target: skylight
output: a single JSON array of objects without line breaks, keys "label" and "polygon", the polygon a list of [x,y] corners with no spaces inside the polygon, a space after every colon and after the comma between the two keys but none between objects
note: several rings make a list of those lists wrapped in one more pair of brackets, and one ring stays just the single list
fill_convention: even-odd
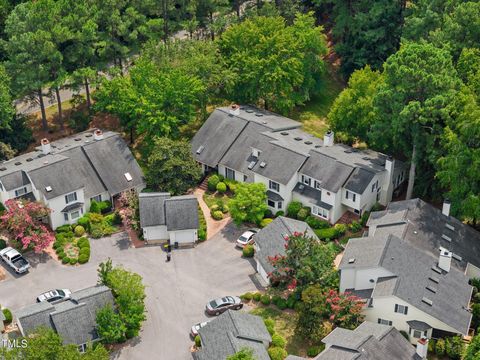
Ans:
[{"label": "skylight", "polygon": [[46,186],[45,189],[47,192],[51,192],[52,191],[52,187],[50,186]]},{"label": "skylight", "polygon": [[125,177],[128,182],[132,181],[133,179],[130,173],[128,172],[124,174]]},{"label": "skylight", "polygon": [[447,241],[451,242],[452,239],[448,236],[444,234],[443,233],[441,237],[443,237],[441,238]]},{"label": "skylight", "polygon": [[433,265],[432,270],[439,274],[443,273],[442,272],[442,270],[435,266],[434,267]]},{"label": "skylight", "polygon": [[450,230],[453,231],[455,230],[454,226],[450,225],[452,224],[445,223],[445,227]]},{"label": "skylight", "polygon": [[204,149],[205,148],[204,145],[202,145],[196,150],[196,154],[200,154]]},{"label": "skylight", "polygon": [[431,276],[433,277],[429,277],[429,281],[430,280],[436,283],[439,283],[439,279],[435,277]]},{"label": "skylight", "polygon": [[257,162],[255,161],[253,161],[249,163],[248,168],[250,170],[252,170],[254,166],[255,166]]},{"label": "skylight", "polygon": [[425,288],[433,293],[436,293],[437,292],[436,288],[435,288],[431,286],[428,286]]},{"label": "skylight", "polygon": [[452,256],[455,260],[460,261],[462,261],[462,257],[454,253],[453,252]]}]

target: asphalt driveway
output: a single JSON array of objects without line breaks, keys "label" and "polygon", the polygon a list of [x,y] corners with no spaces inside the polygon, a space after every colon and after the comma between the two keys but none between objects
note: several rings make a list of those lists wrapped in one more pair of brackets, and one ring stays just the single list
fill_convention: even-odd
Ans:
[{"label": "asphalt driveway", "polygon": [[251,260],[241,259],[241,251],[234,247],[234,241],[243,231],[230,224],[211,239],[195,248],[172,251],[172,262],[165,262],[165,255],[159,247],[132,248],[125,233],[117,234],[111,237],[91,241],[92,255],[89,263],[77,267],[64,266],[45,255],[31,259],[33,264],[29,274],[22,276],[17,276],[9,272],[6,280],[0,282],[0,303],[14,310],[34,302],[38,294],[53,288],[68,288],[74,291],[93,285],[98,281],[96,270],[99,263],[109,257],[113,260],[114,264],[121,264],[125,267],[140,274],[143,278],[146,289],[147,320],[139,337],[132,340],[113,356],[117,359],[157,359],[161,360],[192,359],[188,349],[192,344],[189,335],[189,330],[192,325],[207,318],[204,312],[205,303],[213,298],[228,295],[239,295],[247,291],[256,291],[254,279],[255,270]]}]

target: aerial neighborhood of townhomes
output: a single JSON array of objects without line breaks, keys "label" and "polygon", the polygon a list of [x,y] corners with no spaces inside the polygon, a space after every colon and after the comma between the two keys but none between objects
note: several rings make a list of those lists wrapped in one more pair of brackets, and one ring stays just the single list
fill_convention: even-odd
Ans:
[{"label": "aerial neighborhood of townhomes", "polygon": [[0,360],[480,360],[480,0],[452,0],[202,1],[0,0]]}]

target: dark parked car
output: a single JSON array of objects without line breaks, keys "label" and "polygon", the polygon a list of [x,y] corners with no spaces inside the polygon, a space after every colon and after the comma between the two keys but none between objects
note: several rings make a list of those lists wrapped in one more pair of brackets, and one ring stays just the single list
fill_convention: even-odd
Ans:
[{"label": "dark parked car", "polygon": [[212,315],[219,315],[229,309],[237,310],[242,309],[243,305],[240,298],[235,296],[228,296],[220,298],[210,301],[206,306],[206,310],[207,314]]}]

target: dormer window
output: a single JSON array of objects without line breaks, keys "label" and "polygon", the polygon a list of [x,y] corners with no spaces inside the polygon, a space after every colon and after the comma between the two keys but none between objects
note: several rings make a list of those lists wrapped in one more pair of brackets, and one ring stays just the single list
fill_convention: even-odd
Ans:
[{"label": "dormer window", "polygon": [[65,200],[66,204],[76,201],[77,201],[77,196],[76,192],[75,192],[65,195]]}]

